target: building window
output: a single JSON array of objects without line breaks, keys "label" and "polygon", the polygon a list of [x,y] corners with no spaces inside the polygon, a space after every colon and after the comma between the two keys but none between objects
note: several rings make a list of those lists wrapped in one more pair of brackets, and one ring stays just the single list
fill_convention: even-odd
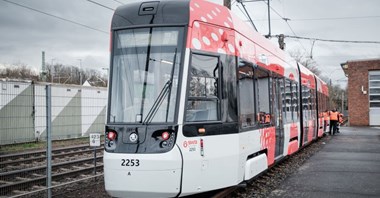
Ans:
[{"label": "building window", "polygon": [[380,71],[371,71],[369,74],[369,98],[370,108],[380,108]]}]

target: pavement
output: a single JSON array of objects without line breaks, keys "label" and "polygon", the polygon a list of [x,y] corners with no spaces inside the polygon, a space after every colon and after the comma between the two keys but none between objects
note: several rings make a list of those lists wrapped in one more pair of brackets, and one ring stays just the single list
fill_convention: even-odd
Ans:
[{"label": "pavement", "polygon": [[314,198],[341,198],[380,197],[380,127],[341,127],[340,133],[322,140],[326,141],[324,146],[301,166],[298,171],[290,176],[276,189],[268,197],[288,197],[297,198],[301,197]]}]

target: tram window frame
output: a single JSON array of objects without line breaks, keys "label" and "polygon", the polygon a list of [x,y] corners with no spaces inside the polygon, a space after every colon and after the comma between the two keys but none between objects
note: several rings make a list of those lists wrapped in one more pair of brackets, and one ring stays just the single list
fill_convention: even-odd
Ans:
[{"label": "tram window frame", "polygon": [[[184,120],[189,123],[212,122],[219,122],[221,119],[221,90],[222,78],[221,69],[220,69],[222,65],[220,60],[220,56],[194,52],[193,51],[190,55],[188,80],[187,87],[187,96],[186,103],[185,116]],[[197,73],[200,75],[193,75],[191,71],[192,71],[193,65],[195,58],[195,56],[212,58],[216,58],[216,66],[213,66],[211,70],[213,71],[212,76],[214,77],[203,76],[200,74],[208,74],[206,70],[202,71],[204,73]],[[193,76],[200,79],[204,78],[205,82],[204,86],[205,86],[204,92],[201,96],[197,96],[191,95],[191,85]],[[214,96],[208,95],[207,88],[207,80],[211,80],[209,79],[214,78],[214,87],[216,81],[216,86],[214,92]],[[204,108],[192,108],[197,105],[210,107],[209,102],[214,102],[216,106],[215,109],[211,109],[204,110]],[[215,111],[215,115],[211,114],[209,115],[210,112],[214,112]],[[204,67],[204,63],[202,67]]]},{"label": "tram window frame", "polygon": [[[276,91],[278,91],[277,93],[275,92],[272,93],[275,94],[279,93],[279,94],[281,98],[281,110],[280,108],[281,113],[277,113],[275,112],[276,110],[274,105],[271,106],[273,106],[272,108],[275,115],[276,113],[276,123],[279,123],[279,119],[281,115],[282,117],[282,121],[284,125],[286,122],[286,116],[287,116],[285,112],[286,112],[286,106],[285,101],[286,97],[285,92],[285,79],[282,77],[279,77],[275,78],[271,78],[276,82],[272,84],[276,86]],[[279,101],[274,101],[272,104],[275,102],[277,103]],[[278,95],[277,97],[279,97]],[[279,105],[278,103],[277,105]],[[277,90],[278,89],[280,90]]]},{"label": "tram window frame", "polygon": [[304,85],[301,85],[302,95],[301,101],[303,114],[303,120],[306,121],[310,119],[310,112],[309,114],[310,108],[310,88]]},{"label": "tram window frame", "polygon": [[318,93],[318,109],[319,115],[318,113],[318,118],[323,118],[324,116],[323,117],[323,113],[326,109],[325,104],[326,99],[325,101],[325,95],[323,93],[319,92]]},{"label": "tram window frame", "polygon": [[[239,58],[238,76],[239,102],[239,121],[240,129],[243,131],[258,127],[258,121],[256,115],[257,115],[256,111],[257,107],[256,93],[255,72],[255,67],[254,63]],[[248,86],[243,92],[243,86]],[[242,71],[245,66],[247,71]],[[247,105],[242,105],[247,103],[245,102],[251,102]],[[248,101],[242,101],[246,99],[248,99]],[[250,106],[253,109],[249,109]],[[248,114],[243,114],[242,112],[246,113]],[[243,78],[244,80],[244,84],[243,83]],[[245,81],[247,79],[249,81]],[[249,101],[250,99],[253,101]]]},{"label": "tram window frame", "polygon": [[317,115],[316,110],[316,89],[314,89],[310,88],[311,100],[311,109],[310,114],[311,112],[311,118],[314,120],[316,120],[317,116],[316,118]]},{"label": "tram window frame", "polygon": [[[284,115],[285,113],[284,119],[286,122],[287,123],[292,123],[293,121],[293,108],[294,110],[293,103],[293,90],[292,86],[293,82],[289,79],[285,78],[284,90],[285,100],[285,108]],[[289,87],[288,93],[286,87]],[[289,100],[288,98],[289,95]]]},{"label": "tram window frame", "polygon": [[293,115],[293,122],[298,122],[299,120],[299,95],[300,97],[299,88],[299,83],[294,81],[293,83],[292,81],[292,99]]},{"label": "tram window frame", "polygon": [[[257,117],[256,119],[260,127],[264,127],[273,126],[274,123],[273,118],[274,120],[273,115],[271,103],[273,103],[273,97],[271,97],[271,92],[273,88],[272,85],[272,78],[269,71],[261,68],[257,68],[256,70],[255,68],[255,84],[256,98],[257,98],[256,103]],[[259,77],[260,73],[265,74],[266,82],[264,81],[259,82]],[[261,85],[265,85],[265,87],[261,88]],[[263,103],[264,101],[268,103]],[[265,83],[263,84],[260,83]]]}]

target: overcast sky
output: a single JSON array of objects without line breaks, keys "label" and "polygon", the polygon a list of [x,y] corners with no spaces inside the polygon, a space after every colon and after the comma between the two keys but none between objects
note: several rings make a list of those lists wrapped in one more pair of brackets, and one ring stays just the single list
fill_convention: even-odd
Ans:
[{"label": "overcast sky", "polygon": [[[81,59],[82,67],[87,68],[100,69],[109,66],[109,30],[113,11],[85,0],[0,0],[0,64],[6,64],[23,63],[35,68],[41,68],[41,51],[46,51],[46,63],[61,63],[67,65],[79,65]],[[380,16],[379,12],[380,0],[271,0],[271,6],[275,11],[271,10],[272,26],[272,35],[283,34],[287,35],[337,40],[370,41],[380,42]],[[338,83],[343,86],[346,82],[343,72],[340,68],[340,63],[350,60],[380,58],[380,44],[365,44],[337,43],[316,41],[313,50],[313,56],[324,76],[332,79],[333,83]],[[258,30],[263,35],[268,33],[266,2],[246,2],[246,7]],[[310,54],[312,41],[286,38],[286,51],[299,50]],[[113,9],[130,0],[91,0]],[[242,8],[233,0],[232,11],[244,20],[248,20],[242,12]],[[73,22],[68,22],[39,12],[40,11],[59,17]],[[224,0],[210,0],[217,3],[222,4]],[[281,17],[290,19],[287,24]],[[273,42],[277,44],[277,38],[272,38]],[[35,10],[28,9],[20,6],[26,6]],[[15,5],[6,1],[20,4]]]}]

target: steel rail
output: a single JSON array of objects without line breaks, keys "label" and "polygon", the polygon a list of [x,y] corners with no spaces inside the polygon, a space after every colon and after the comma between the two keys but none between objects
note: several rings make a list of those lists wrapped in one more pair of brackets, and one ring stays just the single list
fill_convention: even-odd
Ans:
[{"label": "steel rail", "polygon": [[[7,195],[13,191],[14,190],[24,190],[36,185],[42,185],[46,184],[46,176],[41,176],[36,178],[23,180],[24,181],[11,182],[0,186],[0,195]],[[72,170],[62,173],[56,173],[52,175],[52,179],[57,180],[61,179],[59,178],[64,178],[72,176],[76,176],[80,173],[90,172],[92,173],[94,169],[94,167],[85,167],[87,168],[82,168],[74,170]],[[100,164],[96,166],[96,169],[102,169],[104,164]]]},{"label": "steel rail", "polygon": [[[46,150],[37,150],[39,151],[34,151],[26,152],[11,154],[0,155],[1,161],[5,161],[10,158],[10,159],[19,158],[32,155],[33,156],[40,155],[44,155],[46,154]],[[80,145],[68,147],[66,147],[55,149],[52,151],[54,152],[61,152],[69,150],[82,149],[90,148],[88,144],[84,144]],[[102,148],[102,144],[101,147],[99,148]]]},{"label": "steel rail", "polygon": [[[2,162],[0,162],[0,168],[3,168],[10,165],[14,164],[18,164],[25,163],[33,161],[44,161],[46,160],[46,156],[34,156],[29,158],[23,159],[19,159],[19,158],[15,160],[6,160]],[[93,149],[89,148],[90,149],[82,150],[77,150],[71,149],[70,152],[63,153],[53,154],[53,160],[63,158],[67,156],[71,156],[76,154],[85,153],[90,153],[94,151]],[[100,147],[95,149],[98,151],[104,150],[102,149],[104,148]]]},{"label": "steel rail", "polygon": [[[6,172],[4,173],[0,173],[0,180],[4,181],[8,181],[4,179],[6,178],[21,177],[26,175],[20,175],[23,174],[30,174],[39,172],[43,172],[43,174],[45,174],[46,168],[46,166],[40,166],[36,167],[18,170]],[[94,160],[94,158],[92,157],[90,158],[80,159],[71,161],[54,164],[53,164],[52,168],[55,169],[61,168],[66,166],[71,165],[79,164],[87,162],[93,162]],[[98,160],[99,160],[103,158],[103,156],[99,156],[95,159]]]}]

